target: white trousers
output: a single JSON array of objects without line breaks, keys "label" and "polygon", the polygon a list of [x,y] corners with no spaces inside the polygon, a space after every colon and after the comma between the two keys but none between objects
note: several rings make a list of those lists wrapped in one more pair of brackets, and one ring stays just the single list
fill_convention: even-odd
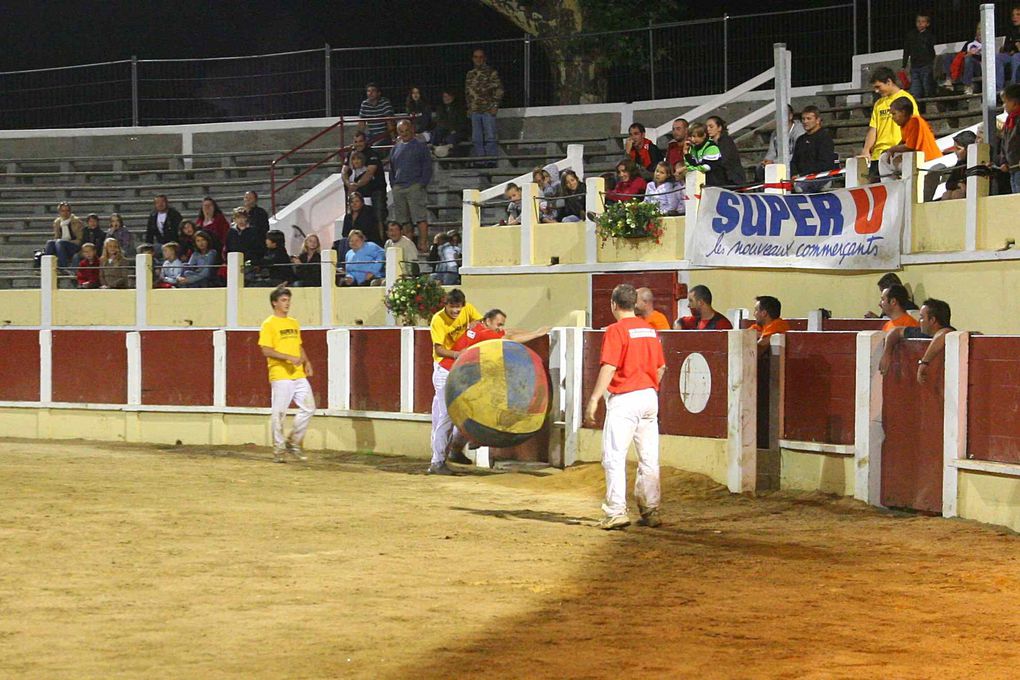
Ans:
[{"label": "white trousers", "polygon": [[657,508],[660,502],[658,395],[654,389],[648,388],[631,392],[609,395],[606,401],[607,410],[603,433],[603,457],[602,462],[606,479],[606,496],[602,509],[609,516],[625,515],[627,511],[626,496],[626,460],[631,441],[636,447],[638,458],[638,466],[634,494],[640,508],[646,510]]},{"label": "white trousers", "polygon": [[902,155],[898,154],[891,157],[884,153],[879,157],[879,173],[884,180],[891,180],[896,178],[889,176],[901,172],[902,160]]},{"label": "white trousers", "polygon": [[446,459],[447,450],[452,439],[457,436],[458,432],[447,411],[445,400],[445,387],[449,371],[435,362],[432,380],[435,392],[431,412],[431,419],[432,429],[431,434],[432,464],[442,464]]},{"label": "white trousers", "polygon": [[281,449],[285,447],[287,439],[284,435],[284,422],[288,408],[293,403],[297,406],[298,410],[293,422],[293,428],[289,438],[296,446],[301,444],[315,409],[314,395],[307,379],[303,378],[292,380],[277,380],[271,382],[272,397],[271,404],[271,424],[275,449]]}]

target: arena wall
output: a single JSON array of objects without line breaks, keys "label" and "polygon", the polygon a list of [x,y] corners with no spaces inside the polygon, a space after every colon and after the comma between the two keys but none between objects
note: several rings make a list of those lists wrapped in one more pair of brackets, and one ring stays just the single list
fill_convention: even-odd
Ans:
[{"label": "arena wall", "polygon": [[0,326],[38,326],[41,322],[41,295],[39,290],[2,290],[0,294]]}]

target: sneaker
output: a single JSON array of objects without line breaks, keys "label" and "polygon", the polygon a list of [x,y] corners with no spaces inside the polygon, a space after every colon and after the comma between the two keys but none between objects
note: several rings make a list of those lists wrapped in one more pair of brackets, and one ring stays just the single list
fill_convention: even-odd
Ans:
[{"label": "sneaker", "polygon": [[473,461],[464,454],[463,451],[455,451],[447,454],[447,462],[449,462],[466,465],[472,465]]},{"label": "sneaker", "polygon": [[444,462],[437,464],[430,464],[426,474],[433,475],[451,476],[455,474]]},{"label": "sneaker", "polygon": [[274,447],[273,456],[273,462],[282,464],[286,462],[285,458],[286,448],[279,449]]},{"label": "sneaker", "polygon": [[943,88],[951,90],[954,89],[954,84],[952,80],[948,78],[947,78],[940,84]]},{"label": "sneaker", "polygon": [[609,516],[607,515],[600,520],[597,526],[601,529],[606,530],[622,529],[630,524],[630,518],[626,515]]},{"label": "sneaker", "polygon": [[654,528],[661,525],[661,520],[659,514],[658,508],[651,508],[642,510],[639,522],[640,525]]},{"label": "sneaker", "polygon": [[963,94],[966,95],[973,95],[974,93],[974,89],[972,85],[965,85],[963,88]]},{"label": "sneaker", "polygon": [[286,445],[286,450],[289,454],[295,458],[300,461],[307,461],[307,456],[303,452],[301,446],[298,444],[292,443],[289,439]]}]

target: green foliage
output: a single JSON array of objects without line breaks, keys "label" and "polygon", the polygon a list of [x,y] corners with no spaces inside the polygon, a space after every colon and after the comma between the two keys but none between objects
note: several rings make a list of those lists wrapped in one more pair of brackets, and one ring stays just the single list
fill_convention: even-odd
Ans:
[{"label": "green foliage", "polygon": [[432,315],[443,307],[445,292],[441,285],[429,276],[425,275],[417,277],[408,277],[399,279],[388,292],[384,299],[386,307],[399,321],[403,325],[414,326],[418,320],[428,321]]},{"label": "green foliage", "polygon": [[602,215],[597,219],[596,230],[603,242],[615,237],[630,238],[654,238],[656,243],[660,243],[664,230],[662,223],[662,214],[657,204],[644,202],[638,199],[629,201],[610,204]]}]

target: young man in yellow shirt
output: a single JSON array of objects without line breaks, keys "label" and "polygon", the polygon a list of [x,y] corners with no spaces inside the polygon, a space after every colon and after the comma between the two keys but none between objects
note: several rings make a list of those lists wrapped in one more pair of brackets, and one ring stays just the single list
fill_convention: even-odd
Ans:
[{"label": "young man in yellow shirt", "polygon": [[902,136],[900,128],[893,120],[890,110],[892,102],[901,97],[906,98],[914,105],[914,111],[918,110],[916,102],[910,93],[900,88],[892,70],[887,67],[879,67],[872,73],[870,82],[874,91],[880,97],[874,104],[864,144],[859,156],[869,161],[869,179],[873,182],[879,181],[879,158],[886,151],[900,142]]},{"label": "young man in yellow shirt", "polygon": [[[480,320],[482,316],[474,306],[467,302],[464,293],[459,289],[453,289],[446,296],[444,308],[435,313],[431,319],[430,330],[433,347],[433,384],[435,391],[432,407],[431,420],[432,424],[431,441],[432,456],[430,465],[428,470],[429,474],[449,475],[454,473],[447,465],[447,451],[451,441],[456,434],[456,429],[447,411],[444,393],[449,370],[439,363],[445,358],[457,360],[459,352],[453,349],[454,344],[473,322]],[[455,463],[470,463],[469,459],[461,453],[450,457]]]},{"label": "young man in yellow shirt", "polygon": [[[284,454],[288,453],[300,461],[308,460],[300,447],[315,408],[314,396],[307,378],[313,376],[313,368],[302,346],[300,327],[296,320],[288,316],[291,302],[291,290],[281,287],[273,290],[269,296],[273,312],[261,325],[258,343],[267,362],[272,395],[271,406],[271,424],[274,443],[274,462],[284,463]],[[284,418],[292,402],[297,406],[298,412],[294,419],[292,432],[288,437],[284,437]]]}]

